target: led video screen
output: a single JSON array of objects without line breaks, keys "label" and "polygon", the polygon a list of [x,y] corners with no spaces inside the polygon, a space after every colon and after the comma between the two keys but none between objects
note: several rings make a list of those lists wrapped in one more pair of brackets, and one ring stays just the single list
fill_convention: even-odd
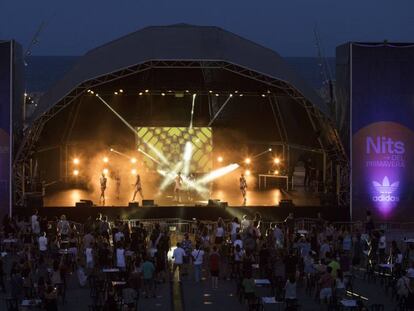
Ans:
[{"label": "led video screen", "polygon": [[163,168],[173,169],[177,171],[187,168],[188,173],[193,173],[200,174],[210,172],[213,166],[212,150],[213,148],[213,135],[212,128],[208,127],[195,127],[191,128],[185,127],[139,127],[137,130],[136,140],[137,147],[144,156],[144,162],[147,168],[156,170]]}]

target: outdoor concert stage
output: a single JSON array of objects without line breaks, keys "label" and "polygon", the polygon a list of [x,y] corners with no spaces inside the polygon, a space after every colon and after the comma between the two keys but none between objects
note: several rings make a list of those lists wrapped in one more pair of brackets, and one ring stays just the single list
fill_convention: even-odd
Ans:
[{"label": "outdoor concert stage", "polygon": [[[326,210],[331,215],[341,210],[335,206],[346,206],[348,161],[336,130],[329,117],[329,108],[316,92],[300,78],[277,53],[220,28],[179,24],[175,25],[148,27],[91,50],[54,86],[41,97],[14,163],[15,205],[30,210],[41,205],[34,202],[45,193],[43,213],[50,215],[66,214],[72,219],[83,219],[101,212],[111,216],[122,215],[135,218],[158,218],[167,217],[215,219],[259,212],[270,219],[280,219],[293,211],[297,217],[316,216],[317,212]],[[172,201],[172,191],[176,187],[183,189],[190,188],[204,197],[182,205]],[[133,208],[128,207],[134,188],[142,185],[145,199],[154,200],[157,206]],[[106,189],[106,207],[75,208],[76,203],[83,199],[99,205],[100,189]],[[242,173],[247,179],[247,206],[243,208],[241,195]],[[305,191],[298,186],[303,184],[305,174],[311,187],[324,195],[322,202],[319,195]],[[206,206],[209,198],[228,202],[228,208]],[[292,200],[293,206],[278,204],[282,200]],[[123,194],[119,200],[114,199],[116,191]],[[182,180],[176,178],[182,172]]]}]

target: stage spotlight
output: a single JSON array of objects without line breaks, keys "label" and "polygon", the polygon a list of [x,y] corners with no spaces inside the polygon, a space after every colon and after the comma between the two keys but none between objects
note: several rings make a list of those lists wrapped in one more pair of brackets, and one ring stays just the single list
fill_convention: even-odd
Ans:
[{"label": "stage spotlight", "polygon": [[141,92],[139,92],[139,96],[142,96],[144,94]]},{"label": "stage spotlight", "polygon": [[189,93],[189,90],[184,91],[187,93]]},{"label": "stage spotlight", "polygon": [[279,170],[275,170],[274,173],[276,175],[280,174],[279,173]]},{"label": "stage spotlight", "polygon": [[136,175],[137,174],[137,170],[136,169],[132,169],[131,172],[132,175]]},{"label": "stage spotlight", "polygon": [[246,176],[250,176],[251,175],[251,171],[249,170],[245,170],[245,174]]},{"label": "stage spotlight", "polygon": [[219,163],[223,162],[223,157],[221,156],[220,155],[217,159],[217,160]]},{"label": "stage spotlight", "polygon": [[217,93],[214,95],[217,97],[220,95]]},{"label": "stage spotlight", "polygon": [[210,95],[212,93],[214,92],[211,90],[209,90]]},{"label": "stage spotlight", "polygon": [[102,159],[104,163],[108,163],[109,161],[108,157],[105,157]]},{"label": "stage spotlight", "polygon": [[201,185],[206,184],[214,180],[230,173],[238,168],[239,168],[239,164],[237,164],[233,163],[215,170],[209,173],[203,177],[198,180],[197,179],[197,183]]},{"label": "stage spotlight", "polygon": [[272,148],[269,148],[268,151],[271,152],[272,150]]},{"label": "stage spotlight", "polygon": [[74,171],[73,169],[73,174],[74,176],[78,176],[79,174],[79,170],[75,169]]},{"label": "stage spotlight", "polygon": [[137,162],[137,159],[135,158],[131,158],[130,161],[133,165],[134,164]]},{"label": "stage spotlight", "polygon": [[251,159],[250,158],[246,158],[244,162],[246,163],[244,164],[250,164],[251,163]]},{"label": "stage spotlight", "polygon": [[260,95],[263,97],[266,97],[266,95],[264,94]]},{"label": "stage spotlight", "polygon": [[231,97],[233,97],[233,94],[228,95]]},{"label": "stage spotlight", "polygon": [[110,148],[110,151],[113,152],[115,150],[112,148]]},{"label": "stage spotlight", "polygon": [[124,92],[123,89],[119,89],[119,92],[122,93]]},{"label": "stage spotlight", "polygon": [[148,93],[150,91],[147,89],[146,88],[145,93]]},{"label": "stage spotlight", "polygon": [[104,175],[108,174],[109,170],[106,168],[104,168],[102,172],[104,173],[102,174],[106,174]]},{"label": "stage spotlight", "polygon": [[238,90],[235,90],[237,91],[233,92],[237,94],[238,92]]},{"label": "stage spotlight", "polygon": [[116,95],[118,95],[118,92],[116,91],[113,93]]},{"label": "stage spotlight", "polygon": [[239,94],[240,97],[243,97],[243,94]]},{"label": "stage spotlight", "polygon": [[74,158],[76,159],[73,159],[73,163],[76,165],[80,163],[80,160],[78,158]]},{"label": "stage spotlight", "polygon": [[274,164],[279,164],[280,163],[280,159],[279,158],[275,158],[274,160]]},{"label": "stage spotlight", "polygon": [[93,94],[94,94],[94,91],[91,90],[90,93]]},{"label": "stage spotlight", "polygon": [[165,93],[161,93],[162,97],[163,96],[167,95]]}]

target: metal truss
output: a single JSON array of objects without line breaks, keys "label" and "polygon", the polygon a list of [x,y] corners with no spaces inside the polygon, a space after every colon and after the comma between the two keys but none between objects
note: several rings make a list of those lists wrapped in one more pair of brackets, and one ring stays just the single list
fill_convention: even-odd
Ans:
[{"label": "metal truss", "polygon": [[326,153],[328,158],[339,163],[341,170],[341,184],[338,197],[340,197],[338,204],[343,205],[349,203],[349,194],[346,198],[345,194],[349,193],[349,167],[348,160],[338,135],[332,123],[325,118],[320,111],[311,104],[301,93],[286,82],[252,70],[248,68],[221,60],[152,60],[144,63],[138,64],[109,73],[83,82],[66,95],[53,106],[42,114],[29,128],[25,129],[23,140],[16,154],[13,165],[15,202],[15,205],[21,206],[24,202],[25,185],[27,180],[28,166],[29,161],[35,149],[34,148],[46,123],[63,109],[87,92],[86,91],[123,78],[155,68],[169,68],[222,69],[265,84],[270,88],[275,88],[282,91],[281,93],[294,99],[305,108],[311,122],[313,129],[317,132],[322,132],[321,124],[327,126],[330,132],[318,138],[321,147]]}]

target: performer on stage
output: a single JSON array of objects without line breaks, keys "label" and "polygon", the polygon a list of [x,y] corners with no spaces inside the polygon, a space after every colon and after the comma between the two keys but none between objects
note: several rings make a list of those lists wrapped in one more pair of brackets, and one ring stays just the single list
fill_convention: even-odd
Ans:
[{"label": "performer on stage", "polygon": [[195,182],[195,178],[193,174],[191,174],[187,177],[188,181],[188,184],[187,182],[186,186],[188,201],[193,201],[194,199],[194,189],[190,186]]},{"label": "performer on stage", "polygon": [[247,183],[246,178],[245,180],[244,174],[241,174],[240,179],[240,188],[243,198],[243,205],[246,205],[246,201],[247,201],[246,197]]},{"label": "performer on stage", "polygon": [[176,177],[175,180],[174,196],[174,200],[178,202],[181,202],[181,194],[180,194],[182,186],[183,180],[181,176],[181,172],[179,172]]},{"label": "performer on stage", "polygon": [[121,178],[118,170],[115,175],[116,188],[116,192],[117,200],[121,199],[120,198],[120,194],[121,182]]},{"label": "performer on stage", "polygon": [[139,174],[137,174],[136,177],[136,181],[134,185],[134,192],[133,196],[132,201],[135,201],[136,194],[139,193],[141,197],[141,199],[144,199],[142,189],[141,183],[141,179]]},{"label": "performer on stage", "polygon": [[105,193],[107,185],[107,178],[106,178],[104,173],[103,172],[100,178],[100,185],[101,189],[100,202],[101,200],[104,205],[105,203]]}]

